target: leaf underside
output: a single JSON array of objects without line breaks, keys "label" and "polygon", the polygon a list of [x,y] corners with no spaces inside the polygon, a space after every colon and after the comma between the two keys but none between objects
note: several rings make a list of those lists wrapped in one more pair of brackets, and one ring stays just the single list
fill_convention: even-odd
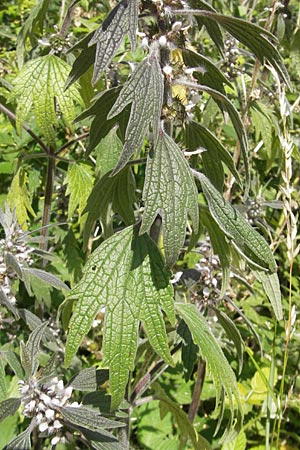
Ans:
[{"label": "leaf underside", "polygon": [[118,162],[113,172],[113,175],[122,169],[129,160],[133,153],[141,150],[145,136],[148,134],[149,126],[151,123],[153,134],[153,141],[156,142],[158,135],[160,117],[163,99],[163,79],[157,55],[153,52],[138,65],[129,79],[125,84],[112,108],[108,114],[107,119],[111,119],[122,111],[127,105],[131,103],[131,110],[125,136],[125,142]]},{"label": "leaf underside", "polygon": [[92,322],[100,307],[105,306],[105,320],[103,350],[104,354],[103,364],[108,366],[110,370],[110,385],[112,396],[112,408],[117,407],[123,398],[128,377],[128,372],[134,368],[134,361],[137,348],[138,327],[141,320],[153,349],[166,361],[172,366],[173,362],[170,355],[162,310],[165,312],[171,323],[175,322],[173,299],[173,289],[169,281],[169,277],[164,267],[164,261],[152,240],[145,234],[141,236],[134,236],[135,232],[131,226],[107,239],[92,254],[84,270],[83,278],[73,289],[69,298],[77,300],[69,327],[69,333],[66,346],[66,364],[70,363],[84,336],[88,333]]}]

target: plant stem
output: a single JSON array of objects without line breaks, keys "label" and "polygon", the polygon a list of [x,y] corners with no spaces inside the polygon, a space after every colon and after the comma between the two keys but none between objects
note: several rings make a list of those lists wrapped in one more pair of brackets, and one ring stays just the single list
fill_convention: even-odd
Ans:
[{"label": "plant stem", "polygon": [[190,405],[188,413],[188,417],[190,422],[193,423],[199,407],[200,399],[205,377],[206,367],[206,363],[202,358],[199,362],[197,371],[196,380],[193,392],[192,401]]},{"label": "plant stem", "polygon": [[[48,154],[50,153],[49,149],[46,145],[31,129],[24,121],[22,124],[22,128],[27,131],[27,132],[40,146],[44,151],[44,152]],[[12,120],[16,123],[16,115],[10,110],[7,107],[0,103],[0,110]]]},{"label": "plant stem", "polygon": [[[50,155],[51,155],[48,159],[47,171],[46,178],[45,195],[43,212],[42,221],[42,237],[44,238],[40,246],[41,249],[45,251],[47,250],[47,239],[49,230],[48,229],[48,225],[50,221],[51,209],[51,205],[54,179],[55,161],[51,156],[54,156],[54,149],[50,146]],[[44,258],[43,265],[44,266],[46,265],[46,261]]]}]

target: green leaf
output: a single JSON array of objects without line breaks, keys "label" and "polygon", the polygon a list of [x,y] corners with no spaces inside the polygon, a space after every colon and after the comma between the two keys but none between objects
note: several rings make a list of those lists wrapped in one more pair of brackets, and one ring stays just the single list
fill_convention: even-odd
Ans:
[{"label": "green leaf", "polygon": [[94,85],[98,80],[102,73],[109,64],[116,53],[125,35],[129,34],[132,50],[134,50],[136,45],[136,36],[138,17],[138,0],[121,0],[109,14],[104,21],[101,26],[93,35],[88,45],[90,46],[97,44],[94,70],[92,82]]},{"label": "green leaf", "polygon": [[30,268],[23,267],[22,269],[22,273],[25,281],[25,278],[29,283],[30,285],[30,276],[31,276],[35,277],[49,285],[59,290],[63,289],[68,291],[69,287],[56,276],[55,275],[50,273],[43,270],[38,269],[29,267]]},{"label": "green leaf", "polygon": [[231,86],[230,82],[225,76],[221,70],[212,62],[207,58],[201,54],[186,49],[182,51],[183,58],[185,65],[189,67],[194,68],[193,76],[197,79],[200,84],[203,84],[215,89],[225,94],[225,91],[223,85],[225,84]]},{"label": "green leaf", "polygon": [[5,367],[4,362],[1,358],[0,361],[0,399],[1,401],[7,397],[7,386],[5,374]]},{"label": "green leaf", "polygon": [[[198,16],[196,17],[199,27],[199,29],[204,25],[209,35],[221,53],[223,53],[224,48],[222,32],[218,24],[208,19],[204,16]],[[202,10],[215,12],[216,10],[210,5],[207,2],[199,0],[190,0],[189,5],[193,8],[198,8]]]},{"label": "green leaf", "polygon": [[18,321],[19,317],[18,310],[7,297],[6,293],[5,292],[1,286],[0,287],[0,304],[4,305],[15,317]]},{"label": "green leaf", "polygon": [[18,222],[22,228],[22,229],[27,230],[27,221],[29,220],[28,211],[35,218],[35,213],[31,206],[31,200],[29,192],[27,188],[28,181],[28,177],[25,171],[20,167],[14,177],[11,184],[7,199],[9,205],[13,210],[15,207]]},{"label": "green leaf", "polygon": [[24,379],[24,373],[19,357],[15,352],[9,350],[7,351],[1,351],[0,354],[5,358],[7,362],[19,379]]},{"label": "green leaf", "polygon": [[97,147],[95,152],[96,156],[96,170],[100,172],[101,176],[103,176],[114,168],[118,161],[123,145],[117,134],[117,128],[113,127],[107,135],[102,139]]},{"label": "green leaf", "polygon": [[87,212],[88,216],[85,224],[84,233],[84,248],[87,246],[91,231],[96,220],[100,221],[104,238],[109,237],[112,233],[112,218],[115,213],[119,213],[127,226],[135,222],[135,217],[133,208],[133,204],[135,200],[135,179],[130,167],[124,169],[114,177],[110,177],[110,172],[105,175],[97,181],[88,199],[84,213]]},{"label": "green leaf", "polygon": [[[201,155],[205,172],[207,176],[217,189],[219,190],[223,189],[224,176],[220,177],[219,171],[223,172],[221,161],[225,164],[234,176],[240,187],[242,184],[239,174],[236,169],[232,156],[230,154],[217,138],[205,127],[194,121],[186,123],[185,136],[186,147],[190,150],[195,150],[200,147],[206,150]],[[207,164],[211,164],[214,169],[214,173],[212,170],[208,170]]]},{"label": "green leaf", "polygon": [[152,125],[153,137],[153,141],[156,142],[158,135],[160,118],[163,99],[163,78],[159,62],[156,53],[154,51],[140,63],[122,89],[116,101],[108,114],[107,118],[110,119],[117,115],[131,102],[131,110],[125,136],[125,141],[120,158],[114,170],[114,175],[124,167],[134,152],[141,150],[144,138],[148,131],[150,123]]},{"label": "green leaf", "polygon": [[12,95],[17,101],[17,105],[16,114],[17,118],[16,123],[18,133],[21,133],[22,124],[29,114],[32,109],[34,114],[37,126],[40,131],[51,145],[55,146],[56,138],[55,128],[58,123],[58,117],[56,109],[56,102],[59,107],[65,122],[68,127],[73,128],[72,123],[75,117],[75,103],[83,103],[76,85],[71,86],[65,93],[64,88],[70,69],[69,65],[55,55],[47,55],[31,60],[24,65],[19,74],[14,81],[14,89]]},{"label": "green leaf", "polygon": [[184,242],[186,231],[187,214],[190,213],[194,228],[197,232],[199,226],[198,209],[198,195],[196,186],[187,163],[180,149],[174,141],[165,133],[161,131],[154,149],[148,156],[143,196],[145,207],[140,234],[144,233],[149,230],[158,213],[162,216],[163,224],[163,242],[167,265],[170,267],[175,264],[180,250]]},{"label": "green leaf", "polygon": [[188,327],[185,322],[181,320],[177,329],[177,334],[182,338],[183,344],[181,352],[182,356],[182,361],[185,381],[187,382],[190,380],[198,353],[199,350],[197,345],[194,344],[191,333]]},{"label": "green leaf", "polygon": [[36,2],[36,5],[32,9],[29,16],[24,23],[17,37],[17,44],[16,51],[18,66],[22,68],[24,61],[24,56],[26,48],[26,41],[28,37],[32,40],[35,28],[38,26],[42,32],[42,23],[47,11],[49,6],[50,0],[42,0]]},{"label": "green leaf", "polygon": [[194,172],[196,177],[200,180],[202,188],[208,203],[211,214],[221,229],[241,251],[247,258],[255,264],[272,272],[276,272],[276,263],[268,244],[265,240],[247,221],[236,209],[232,207],[214,187],[206,177],[202,174]]},{"label": "green leaf", "polygon": [[28,359],[31,363],[31,375],[34,374],[37,369],[38,365],[37,357],[40,351],[40,344],[45,332],[46,328],[48,324],[49,323],[45,322],[35,328],[30,335],[27,342],[25,347],[26,351],[27,356],[28,354]]},{"label": "green leaf", "polygon": [[[172,413],[179,428],[181,433],[181,439],[185,439],[190,438],[193,444],[194,450],[211,450],[211,447],[207,441],[198,434],[189,420],[186,413],[182,410],[180,406],[169,398],[166,394],[164,390],[160,387],[158,383],[155,383],[153,387],[155,392],[155,397],[159,399],[161,403],[164,403],[168,410]],[[182,449],[181,445],[178,447]]]},{"label": "green leaf", "polygon": [[231,441],[223,445],[221,450],[245,450],[247,442],[245,433],[242,429],[239,434]]},{"label": "green leaf", "polygon": [[92,409],[82,406],[78,407],[66,406],[59,409],[59,410],[63,418],[72,424],[82,427],[92,431],[97,431],[102,432],[104,428],[116,428],[123,427],[124,423],[111,420],[104,417],[98,412]]},{"label": "green leaf", "polygon": [[263,271],[254,270],[253,272],[256,277],[261,283],[264,290],[271,304],[277,320],[279,321],[283,319],[282,304],[280,285],[277,273],[270,274]]},{"label": "green leaf", "polygon": [[108,380],[109,374],[107,370],[103,369],[98,371],[95,366],[90,368],[82,370],[70,381],[69,385],[73,387],[73,389],[83,391],[96,391],[104,382]]},{"label": "green leaf", "polygon": [[[224,389],[228,397],[230,412],[230,417],[228,429],[231,429],[232,425],[235,405],[234,400],[238,409],[238,413],[236,426],[237,430],[240,429],[243,417],[242,408],[235,376],[218,342],[213,335],[205,319],[197,309],[195,305],[189,304],[176,303],[175,306],[179,314],[188,326],[192,335],[195,344],[199,347],[201,356],[206,362],[213,378],[216,391],[216,407],[218,406],[222,391]],[[222,419],[222,413],[219,419],[219,423]]]},{"label": "green leaf", "polygon": [[[187,82],[184,80],[176,80],[172,83],[176,84],[185,85],[193,89],[197,89],[204,92],[208,93],[218,105],[227,111],[229,115],[240,143],[241,152],[243,157],[245,168],[247,185],[247,189],[249,189],[250,181],[249,160],[248,155],[249,152],[248,149],[247,134],[239,113],[231,101],[224,95],[220,92],[216,90],[206,86],[202,85],[198,85],[197,83]],[[206,133],[206,140],[209,136]],[[224,151],[223,154],[223,159],[225,156]],[[227,163],[229,160],[227,156]],[[233,164],[231,162],[231,169]],[[218,149],[220,152],[220,147]],[[237,179],[239,180],[239,176]]]},{"label": "green leaf", "polygon": [[30,436],[35,425],[35,419],[33,419],[31,423],[27,429],[23,432],[21,433],[15,438],[8,443],[3,450],[21,450],[19,449],[26,450],[31,450],[31,443]]},{"label": "green leaf", "polygon": [[[225,15],[219,14],[211,10],[205,10],[206,8],[190,11],[195,16],[200,16],[202,20],[205,18],[206,24],[214,22],[221,26],[239,41],[252,51],[262,64],[263,64],[266,59],[275,69],[289,87],[291,88],[289,76],[282,59],[276,47],[271,43],[269,39],[277,42],[276,37],[271,33],[265,29],[245,20]],[[183,10],[184,14],[188,14],[188,10]],[[196,8],[203,7],[197,4]]]},{"label": "green leaf", "polygon": [[228,337],[233,343],[237,353],[239,365],[239,374],[241,373],[243,366],[243,354],[244,348],[242,338],[238,329],[233,321],[224,313],[216,308],[213,308],[219,321],[221,325],[225,331]]},{"label": "green leaf", "polygon": [[72,291],[69,298],[78,299],[69,326],[69,333],[66,346],[66,356],[65,361],[67,366],[76,352],[83,338],[88,332],[95,316],[102,306],[106,306],[103,349],[104,355],[103,364],[108,366],[110,371],[110,386],[112,394],[112,408],[117,407],[124,395],[129,371],[133,369],[137,346],[137,335],[139,323],[141,321],[151,344],[156,352],[167,362],[172,366],[173,362],[169,351],[162,309],[173,324],[174,322],[173,290],[170,283],[168,274],[164,268],[163,259],[152,240],[147,235],[135,236],[134,227],[128,227],[105,241],[93,252],[84,270],[83,278]]},{"label": "green leaf", "polygon": [[19,398],[8,398],[0,403],[0,422],[4,420],[6,417],[14,415],[15,413],[19,408],[21,404],[21,399]]},{"label": "green leaf", "polygon": [[67,186],[66,195],[70,195],[68,209],[68,220],[71,219],[77,207],[79,219],[80,220],[81,215],[86,205],[87,200],[92,190],[94,180],[92,168],[86,164],[78,163],[69,165],[66,179],[64,183],[68,185]]},{"label": "green leaf", "polygon": [[226,292],[230,276],[230,270],[231,258],[230,247],[224,234],[221,230],[208,211],[200,208],[200,222],[203,223],[207,230],[211,241],[214,253],[218,255],[221,264],[222,270],[222,285],[220,295],[220,299],[224,296]]},{"label": "green leaf", "polygon": [[125,134],[130,112],[130,108],[128,105],[120,114],[109,120],[107,120],[107,116],[117,98],[121,88],[117,87],[106,91],[97,96],[93,104],[86,110],[81,113],[75,120],[77,122],[94,115],[95,117],[91,125],[90,132],[89,141],[87,149],[87,156],[91,152],[108,133],[117,122],[119,126],[118,131],[122,139],[125,138]]}]

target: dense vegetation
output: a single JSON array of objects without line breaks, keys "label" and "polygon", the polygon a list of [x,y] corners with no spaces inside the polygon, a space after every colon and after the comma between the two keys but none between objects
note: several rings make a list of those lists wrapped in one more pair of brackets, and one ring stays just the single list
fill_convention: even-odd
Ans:
[{"label": "dense vegetation", "polygon": [[0,19],[0,180],[0,449],[73,449],[92,448],[102,450],[151,449],[291,450],[300,448],[299,319],[299,232],[298,228],[300,115],[300,10],[298,1],[265,1],[137,0],[69,0],[2,0]]}]

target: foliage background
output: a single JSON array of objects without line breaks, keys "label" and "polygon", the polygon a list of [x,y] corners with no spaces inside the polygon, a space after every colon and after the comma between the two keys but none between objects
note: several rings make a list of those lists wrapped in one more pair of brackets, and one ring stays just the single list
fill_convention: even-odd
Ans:
[{"label": "foliage background", "polygon": [[[188,30],[186,46],[214,62],[231,84],[226,86],[218,77],[209,79],[201,71],[202,63],[189,55],[173,49],[172,58],[163,68],[166,80],[183,76],[183,64],[200,67],[195,80],[218,90],[222,88],[240,115],[248,137],[251,181],[249,196],[234,183],[228,167],[224,166],[224,178],[219,165],[212,183],[222,191],[224,179],[224,195],[268,241],[277,262],[282,298],[284,320],[277,321],[262,288],[235,250],[231,249],[230,283],[226,291],[227,301],[218,301],[221,284],[220,267],[212,255],[206,232],[212,226],[205,208],[200,209],[200,230],[196,237],[189,222],[184,245],[173,269],[175,300],[196,303],[206,317],[216,339],[236,374],[244,415],[244,425],[238,436],[229,443],[220,443],[220,435],[213,436],[221,410],[214,410],[216,393],[212,375],[202,362],[194,364],[197,351],[186,328],[181,331],[187,352],[176,351],[176,340],[172,320],[166,322],[169,345],[173,351],[174,367],[162,364],[147,342],[146,334],[141,329],[137,360],[131,375],[133,393],[147,374],[157,371],[157,381],[129,404],[121,404],[120,416],[130,412],[130,447],[138,449],[165,449],[194,448],[195,444],[185,429],[187,418],[213,448],[232,449],[299,448],[300,440],[298,428],[300,411],[299,384],[299,322],[296,315],[299,303],[299,232],[298,227],[299,183],[299,130],[300,14],[298,1],[267,3],[259,1],[210,1],[219,13],[243,19],[269,29],[278,39],[277,46],[288,72],[292,89],[288,88],[270,65],[261,66],[251,51],[224,32],[226,51],[221,55],[216,41],[212,40],[200,17],[194,19],[199,25]],[[118,162],[129,114],[128,106],[119,119],[119,127],[101,126],[114,101],[102,99],[98,105],[91,100],[105,89],[123,85],[131,70],[131,64],[141,62],[146,55],[145,38],[159,38],[162,33],[153,16],[146,13],[160,8],[160,2],[142,2],[145,16],[141,21],[137,47],[133,52],[128,38],[123,39],[111,66],[92,86],[92,66],[65,92],[64,87],[69,70],[79,53],[78,48],[69,49],[99,26],[115,4],[82,0],[74,4],[73,16],[67,32],[61,33],[69,3],[43,1],[44,8],[29,26],[27,20],[37,3],[29,0],[15,2],[3,0],[1,7],[0,95],[1,99],[0,140],[1,208],[16,208],[17,219],[23,230],[39,235],[41,225],[53,224],[41,232],[49,241],[42,241],[40,257],[47,248],[51,255],[48,260],[35,256],[33,265],[54,275],[72,288],[82,279],[83,268],[90,254],[111,235],[140,218],[144,207],[142,193],[145,177],[145,164],[133,164],[113,184],[108,174]],[[31,280],[31,292],[25,289],[24,282],[16,280],[13,287],[18,307],[48,321],[56,341],[42,347],[38,362],[44,367],[52,351],[59,355],[55,368],[56,374],[66,381],[81,370],[102,365],[103,311],[99,311],[77,354],[68,368],[62,366],[71,301],[63,311],[57,323],[57,312],[64,299],[64,291],[51,286],[47,283]],[[173,136],[193,168],[209,169],[210,160],[187,152],[199,149],[198,133],[186,119],[193,118],[213,132],[238,164],[240,150],[234,127],[208,94],[174,84],[171,91],[172,99],[163,112],[167,124],[172,123]],[[53,109],[49,128],[38,122],[43,105],[28,114],[22,102],[25,92],[37,104],[45,85],[30,78],[42,68],[37,65],[27,78],[20,70],[26,61],[36,63],[48,53],[61,72],[63,80],[50,83],[57,91],[49,93],[48,106]],[[17,320],[1,306],[1,352],[13,351],[19,354],[20,340],[26,341],[32,329],[28,317]],[[0,448],[26,429],[28,423],[19,410],[0,424]],[[3,357],[1,363],[1,401],[18,394],[17,378]],[[86,444],[73,432],[68,443],[58,443],[56,448],[78,448]],[[32,439],[34,448],[51,448],[50,437],[42,438],[35,434]],[[193,413],[197,381],[201,380],[200,404]],[[52,193],[47,191],[49,169],[54,173]],[[207,285],[209,292],[204,291],[207,268],[214,274]],[[24,117],[34,136],[20,128]],[[143,141],[142,159],[149,152],[149,141]],[[239,174],[245,186],[245,167],[240,163]],[[180,49],[182,33],[173,38]],[[226,316],[231,320],[226,332]],[[204,205],[204,196],[200,192],[199,198]],[[189,5],[198,8],[197,0]],[[44,211],[48,201],[50,213]]]}]

